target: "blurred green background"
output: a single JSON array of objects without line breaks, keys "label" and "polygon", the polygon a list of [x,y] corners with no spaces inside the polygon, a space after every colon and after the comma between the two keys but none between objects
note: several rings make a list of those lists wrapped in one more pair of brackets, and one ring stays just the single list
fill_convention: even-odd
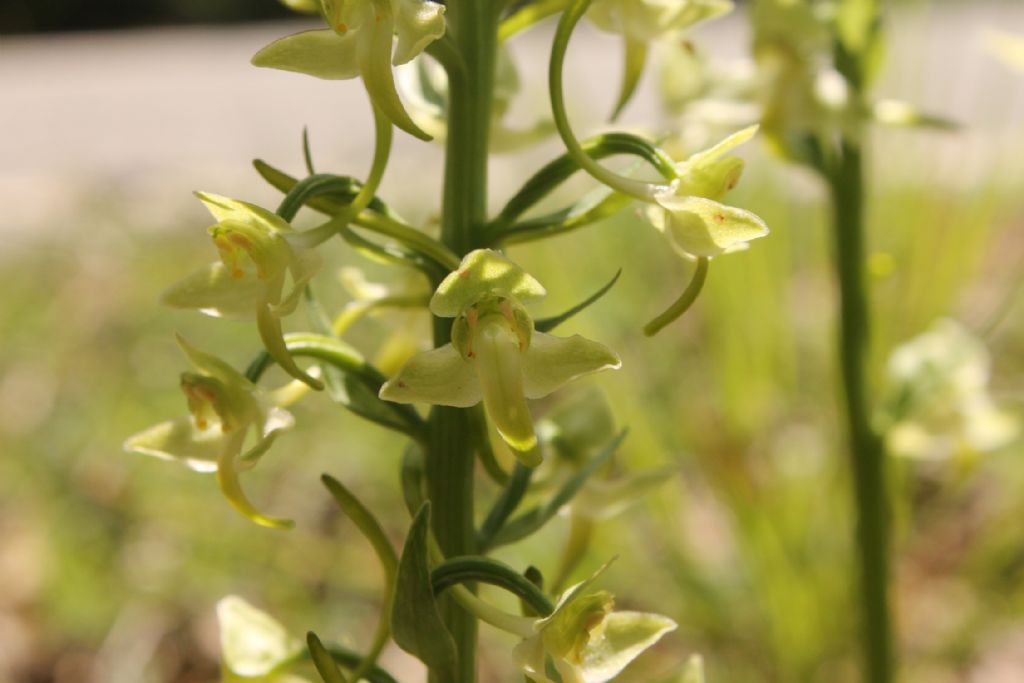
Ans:
[{"label": "blurred green background", "polygon": [[[254,500],[299,522],[288,534],[256,528],[229,509],[209,477],[120,451],[124,437],[185,410],[176,379],[184,363],[171,337],[174,330],[242,367],[259,349],[254,329],[158,308],[161,289],[215,256],[204,234],[207,219],[189,191],[201,188],[274,206],[277,196],[246,167],[255,155],[300,174],[299,131],[309,122],[319,167],[341,173],[365,174],[369,118],[357,87],[299,83],[302,77],[248,72],[247,57],[267,39],[292,29],[272,26],[0,39],[0,159],[0,197],[8,211],[0,231],[0,682],[197,682],[218,680],[215,601],[237,593],[274,614],[297,634],[310,629],[360,646],[377,615],[381,579],[366,545],[323,492],[317,476],[327,470],[361,495],[399,543],[408,521],[397,485],[401,441],[315,395],[295,408],[299,424],[244,481]],[[852,682],[856,663],[850,507],[833,369],[834,292],[823,190],[811,176],[751,148],[747,174],[733,201],[764,216],[774,232],[747,253],[717,261],[696,309],[651,341],[638,329],[685,285],[679,263],[631,211],[583,232],[510,251],[552,293],[537,314],[559,312],[624,268],[622,279],[605,299],[563,328],[605,342],[622,353],[624,370],[587,381],[606,390],[620,425],[632,429],[621,456],[630,469],[677,463],[680,471],[649,500],[603,526],[586,572],[614,553],[621,557],[606,581],[624,607],[655,609],[676,618],[681,628],[622,678],[633,681],[667,681],[691,652],[704,653],[712,683]],[[879,93],[912,101],[963,123],[959,133],[882,129],[872,133],[871,231],[875,376],[880,388],[891,349],[949,315],[983,336],[993,355],[992,394],[1019,415],[1024,398],[1024,321],[1016,297],[1024,263],[1024,78],[988,55],[982,46],[986,27],[1024,28],[1019,3],[914,3],[890,17],[888,67]],[[896,527],[893,580],[905,682],[1015,683],[1024,679],[1024,456],[1020,440],[991,454],[945,461],[892,461]],[[126,9],[107,3],[5,3],[3,33],[82,26],[68,17],[88,14],[91,28],[173,17],[198,20],[281,16],[275,2],[155,3]],[[436,178],[423,178],[422,164],[438,163],[439,151],[402,139],[383,196],[429,228],[436,213]],[[557,518],[542,534],[499,555],[510,563],[553,571],[567,526]],[[555,149],[495,161],[494,205]],[[742,16],[693,36],[709,52],[742,57],[746,39]],[[587,102],[604,112],[611,99],[598,66],[576,80],[581,131],[587,128]],[[486,631],[482,681],[511,681],[507,643]],[[521,49],[528,112],[543,112],[532,77],[548,36],[543,30]],[[360,323],[351,340],[371,356],[396,321],[385,317]],[[367,265],[339,246],[318,285],[330,302],[345,301],[330,272],[344,264]],[[625,125],[650,121],[656,102],[651,77]],[[569,67],[612,58],[593,35]],[[417,676],[407,657],[389,649],[386,664]],[[485,502],[497,491],[482,475],[479,494]]]}]

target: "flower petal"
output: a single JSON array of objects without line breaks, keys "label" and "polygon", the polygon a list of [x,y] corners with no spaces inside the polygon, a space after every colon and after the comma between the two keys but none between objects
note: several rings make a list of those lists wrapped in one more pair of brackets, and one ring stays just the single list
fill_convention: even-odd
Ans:
[{"label": "flower petal", "polygon": [[603,345],[577,335],[567,338],[558,337],[540,332],[534,332],[529,347],[524,354],[523,365],[524,392],[527,398],[535,399],[548,395],[572,380],[584,375],[607,369],[618,369],[622,363],[615,353]]},{"label": "flower petal", "polygon": [[194,193],[203,203],[218,222],[238,222],[257,225],[264,228],[269,232],[292,232],[291,227],[283,218],[268,210],[250,203],[211,193],[201,192]]},{"label": "flower petal", "polygon": [[482,390],[472,363],[464,359],[450,343],[439,348],[417,354],[404,365],[395,377],[385,383],[379,393],[381,399],[399,403],[425,403],[466,408],[478,404],[482,398]]},{"label": "flower petal", "polygon": [[745,249],[749,241],[767,235],[769,231],[763,220],[751,212],[722,204],[706,198],[693,196],[681,196],[665,193],[657,197],[657,203],[667,210],[662,228],[676,248],[684,254],[709,258],[733,251]]},{"label": "flower petal", "polygon": [[458,269],[449,274],[440,284],[430,302],[430,310],[436,315],[442,317],[455,317],[486,296],[512,297],[521,301],[540,298],[546,295],[546,291],[537,280],[504,256],[494,250],[480,249],[471,252],[464,257]]},{"label": "flower petal", "polygon": [[216,262],[197,271],[180,281],[170,286],[161,296],[161,303],[176,308],[196,309],[207,315],[229,319],[252,320],[255,316],[256,303],[265,295],[266,283],[253,277],[236,278],[222,262]]},{"label": "flower petal", "polygon": [[253,65],[257,66],[301,73],[328,80],[342,80],[355,78],[360,75],[358,60],[358,41],[365,38],[358,29],[353,29],[344,35],[339,35],[329,28],[302,32],[285,37],[271,43],[260,50],[251,60]]},{"label": "flower petal", "polygon": [[674,621],[666,617],[655,614],[623,611],[611,613],[605,617],[600,633],[587,644],[583,654],[583,660],[579,666],[584,683],[604,683],[615,677],[634,659],[657,642],[661,637],[677,627]]},{"label": "flower petal", "polygon": [[394,52],[392,63],[397,66],[408,62],[418,55],[431,43],[444,35],[446,26],[444,5],[428,0],[395,0],[395,26],[398,39]]},{"label": "flower petal", "polygon": [[750,140],[757,132],[759,126],[753,125],[734,133],[709,149],[694,154],[677,167],[681,179],[675,194],[684,195],[695,195],[715,200],[719,199],[736,185],[744,168],[744,160],[734,156],[726,156],[731,149]]},{"label": "flower petal", "polygon": [[124,443],[124,450],[157,457],[166,460],[178,461],[195,471],[207,473],[216,471],[218,458],[224,447],[225,436],[220,429],[198,430],[189,416],[160,423],[128,438]]}]

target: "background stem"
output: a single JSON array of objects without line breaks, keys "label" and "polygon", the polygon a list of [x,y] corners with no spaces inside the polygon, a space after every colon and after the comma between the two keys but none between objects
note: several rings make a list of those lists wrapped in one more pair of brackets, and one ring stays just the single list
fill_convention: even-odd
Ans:
[{"label": "background stem", "polygon": [[[486,224],[488,145],[495,56],[497,43],[497,8],[493,0],[450,0],[447,4],[448,31],[452,44],[461,55],[464,69],[449,71],[449,93],[450,97],[441,236],[443,244],[461,257],[478,245]],[[432,504],[434,534],[446,557],[474,554],[475,546],[473,477],[474,473],[474,428],[471,411],[439,406],[431,411],[429,444],[426,462],[427,493]],[[474,683],[476,676],[476,619],[448,597],[441,602],[442,615],[456,642],[459,658],[457,681],[442,681],[436,672],[431,672],[430,683]],[[438,346],[449,343],[451,319],[434,318],[434,344]]]},{"label": "background stem", "polygon": [[863,214],[865,198],[862,154],[858,144],[846,138],[840,145],[838,160],[827,175],[832,198],[836,267],[840,292],[840,315],[839,348],[849,455],[853,475],[862,612],[862,638],[864,653],[864,680],[873,683],[890,683],[893,673],[891,634],[888,601],[888,566],[889,544],[884,444],[871,426],[867,373],[867,359],[870,335],[867,290],[864,271],[865,255]]}]

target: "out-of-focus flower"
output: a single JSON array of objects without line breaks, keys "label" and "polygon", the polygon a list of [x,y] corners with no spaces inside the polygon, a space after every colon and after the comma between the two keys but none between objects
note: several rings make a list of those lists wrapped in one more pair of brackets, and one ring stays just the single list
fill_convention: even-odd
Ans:
[{"label": "out-of-focus flower", "polygon": [[602,30],[621,34],[628,39],[646,42],[675,35],[701,21],[728,13],[733,7],[731,0],[595,0],[588,12],[589,19]]},{"label": "out-of-focus flower", "polygon": [[963,454],[986,452],[1005,446],[1019,434],[1019,423],[1015,416],[998,407],[988,391],[991,369],[991,358],[983,343],[956,321],[942,318],[926,332],[895,349],[888,361],[889,390],[883,419],[888,447],[893,454],[912,457],[938,459]]},{"label": "out-of-focus flower", "polygon": [[260,525],[277,528],[290,526],[291,522],[267,516],[259,512],[242,491],[239,480],[239,472],[253,467],[268,450],[281,432],[294,425],[293,415],[276,405],[256,386],[220,359],[197,349],[179,336],[178,343],[193,365],[195,371],[181,374],[181,387],[187,399],[190,415],[158,424],[129,438],[124,445],[126,450],[179,462],[198,472],[216,472],[219,485],[226,498],[243,515]]},{"label": "out-of-focus flower", "polygon": [[220,635],[222,679],[227,683],[247,681],[255,683],[307,683],[305,679],[287,673],[286,669],[300,657],[305,647],[299,639],[292,637],[281,624],[268,614],[254,607],[240,597],[231,595],[220,600],[217,605],[217,616]]},{"label": "out-of-focus flower", "polygon": [[[408,63],[431,43],[445,35],[445,5],[429,0],[321,0],[321,12],[331,28],[301,32],[282,38],[261,49],[252,59],[253,65],[302,73],[329,80],[342,80],[361,77],[374,104],[398,127],[421,139],[431,139],[409,117],[396,91],[392,66]],[[397,46],[393,41],[397,33]]]},{"label": "out-of-focus flower", "polygon": [[540,462],[533,422],[525,400],[543,397],[582,375],[621,366],[618,356],[601,344],[577,336],[563,338],[538,332],[521,302],[546,295],[540,283],[498,252],[478,249],[466,255],[459,268],[444,279],[431,299],[430,309],[438,317],[454,317],[451,343],[413,356],[380,390],[380,398],[401,403],[427,403],[467,408],[483,401],[486,411],[498,431],[526,465],[535,466]]}]

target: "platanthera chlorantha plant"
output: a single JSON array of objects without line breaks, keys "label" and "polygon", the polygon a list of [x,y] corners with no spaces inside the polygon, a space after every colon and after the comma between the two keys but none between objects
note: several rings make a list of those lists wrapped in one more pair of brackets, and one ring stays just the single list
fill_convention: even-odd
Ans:
[{"label": "platanthera chlorantha plant", "polygon": [[[243,492],[242,476],[272,451],[288,448],[281,434],[295,423],[285,406],[320,393],[357,415],[409,438],[409,446],[396,462],[411,523],[401,554],[397,553],[372,512],[336,478],[322,475],[329,493],[370,542],[382,566],[386,589],[378,628],[361,653],[324,643],[311,632],[303,645],[268,616],[233,597],[220,606],[226,680],[290,680],[316,672],[325,681],[394,681],[378,664],[378,655],[390,640],[422,660],[434,683],[475,682],[477,629],[481,620],[518,638],[513,655],[523,675],[539,683],[599,683],[609,680],[676,626],[668,616],[615,609],[612,594],[592,588],[595,576],[564,591],[584,556],[592,528],[665,480],[670,468],[633,473],[608,467],[622,443],[599,393],[580,393],[541,420],[530,401],[549,396],[557,406],[562,387],[621,364],[616,352],[595,340],[551,333],[606,294],[618,277],[559,316],[537,319],[530,308],[546,291],[505,249],[593,225],[632,203],[692,269],[691,282],[678,299],[643,328],[651,336],[679,317],[696,301],[713,259],[740,250],[768,231],[760,217],[724,202],[744,168],[732,150],[755,136],[756,126],[735,131],[718,144],[674,158],[645,136],[611,131],[580,141],[570,127],[563,96],[563,63],[574,29],[584,17],[623,38],[626,69],[613,109],[618,112],[631,100],[650,41],[675,41],[695,24],[729,10],[725,0],[447,0],[288,0],[289,7],[319,15],[324,24],[277,40],[256,53],[253,64],[328,79],[361,79],[376,123],[374,155],[365,179],[314,171],[307,140],[305,176],[297,178],[257,160],[257,172],[285,195],[275,211],[219,195],[198,193],[215,221],[208,231],[220,258],[166,290],[164,303],[217,317],[254,320],[262,349],[243,372],[179,339],[192,367],[180,380],[191,415],[157,425],[127,440],[125,448],[212,473],[234,509],[263,527],[284,528],[293,522],[267,513]],[[443,137],[446,150],[439,236],[407,221],[377,193],[389,159],[395,127],[417,138]],[[548,73],[552,119],[525,126],[505,120],[518,82],[505,42],[552,14],[559,16]],[[566,150],[527,179],[496,214],[488,215],[487,164],[492,143],[511,150],[556,130]],[[494,549],[529,537],[565,509],[573,520],[573,534],[546,590],[538,568],[512,568],[487,556]],[[375,286],[351,268],[342,274],[353,300],[331,317],[316,295],[325,249],[337,246],[396,267],[401,285]],[[367,355],[344,340],[350,328],[368,315],[391,311],[432,320],[433,338],[410,345],[408,324],[395,331],[402,340]],[[582,169],[600,186],[558,212],[537,213],[536,205]],[[477,525],[474,474],[477,465],[502,488]],[[519,597],[523,613],[506,612],[474,591],[488,583]],[[407,107],[392,67],[411,62],[416,75]],[[264,372],[276,363],[292,380],[276,390],[261,387]],[[298,229],[292,222],[304,207],[326,217],[312,228]],[[603,165],[607,156],[633,157],[634,165],[625,175]],[[310,321],[308,331],[285,333],[285,324],[300,324],[300,308]],[[682,672],[685,681],[700,680],[699,663]]]}]

